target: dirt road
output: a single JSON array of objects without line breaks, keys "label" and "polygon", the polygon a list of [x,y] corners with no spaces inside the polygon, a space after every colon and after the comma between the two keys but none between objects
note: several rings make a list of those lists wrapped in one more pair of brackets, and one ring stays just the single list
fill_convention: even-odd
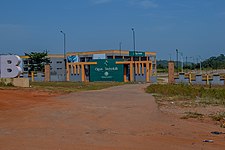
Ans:
[{"label": "dirt road", "polygon": [[[223,150],[225,146],[225,135],[211,135],[211,131],[225,131],[217,125],[210,123],[205,123],[198,121],[182,120],[173,116],[160,112],[152,96],[144,92],[145,84],[140,84],[134,85],[130,84],[128,85],[114,87],[98,91],[93,91],[73,93],[66,95],[49,95],[48,93],[25,90],[0,90],[0,149],[3,150],[134,150],[138,149],[145,150],[177,150],[184,149]],[[201,142],[206,139],[214,140],[213,144]]]}]

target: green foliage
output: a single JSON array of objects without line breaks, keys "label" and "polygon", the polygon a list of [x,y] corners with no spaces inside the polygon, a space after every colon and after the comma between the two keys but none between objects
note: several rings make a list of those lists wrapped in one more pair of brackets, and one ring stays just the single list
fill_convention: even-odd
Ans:
[{"label": "green foliage", "polygon": [[[224,54],[221,54],[217,57],[214,56],[207,59],[202,62],[201,61],[202,68],[206,68],[219,69],[224,69],[225,67],[225,58]],[[194,63],[188,62],[184,62],[184,69],[199,69],[200,67],[200,63]],[[157,63],[157,68],[160,69],[167,69],[168,67],[168,61],[166,60],[158,60]],[[179,61],[178,61],[179,68],[179,70],[181,66],[181,62]],[[175,60],[174,64],[175,62],[175,68],[177,68],[177,63]]]},{"label": "green foliage", "polygon": [[196,112],[185,112],[185,116],[181,117],[181,119],[187,119],[192,118],[196,118],[200,119],[204,117],[204,115]]},{"label": "green foliage", "polygon": [[157,63],[157,69],[164,69],[168,68],[168,61],[166,60],[158,60]]},{"label": "green foliage", "polygon": [[181,96],[196,97],[198,94],[195,89],[191,88],[191,86],[186,85],[182,84],[172,85],[167,84],[163,85],[159,84],[153,84],[155,85],[151,85],[147,88],[147,92],[150,93],[156,93],[161,94],[167,96]]},{"label": "green foliage", "polygon": [[216,57],[211,57],[208,59],[202,62],[202,66],[205,68],[220,69],[224,69],[225,67],[225,58],[224,54],[220,54],[220,56]]},{"label": "green foliage", "polygon": [[225,119],[225,112],[221,112],[216,114],[212,116],[211,116],[213,120],[218,121]]},{"label": "green foliage", "polygon": [[50,59],[47,57],[48,55],[47,51],[43,51],[45,52],[37,52],[25,53],[25,56],[29,56],[29,60],[28,58],[29,63],[29,67],[30,69],[28,70],[30,74],[31,71],[42,71],[43,73],[44,69],[44,65],[50,63]]},{"label": "green foliage", "polygon": [[54,91],[63,92],[75,92],[79,91],[94,90],[98,90],[114,86],[122,85],[125,83],[117,82],[87,82],[89,83],[83,82],[32,82],[31,85],[32,87],[44,90]]},{"label": "green foliage", "polygon": [[169,85],[171,84],[164,85],[158,84],[154,84],[156,85],[149,85],[151,86],[147,87],[146,92],[151,93],[156,93],[166,97],[178,97],[184,99],[199,99],[199,103],[208,104],[225,105],[225,88],[223,87],[216,87],[210,88],[202,86],[185,85],[181,84]]},{"label": "green foliage", "polygon": [[14,85],[10,82],[6,82],[6,80],[5,79],[1,79],[0,82],[0,87],[12,87]]}]

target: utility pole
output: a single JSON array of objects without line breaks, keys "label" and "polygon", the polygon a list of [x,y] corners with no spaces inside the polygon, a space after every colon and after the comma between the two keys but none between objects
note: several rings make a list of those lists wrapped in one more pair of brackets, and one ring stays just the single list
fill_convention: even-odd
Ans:
[{"label": "utility pole", "polygon": [[134,52],[133,50],[134,54],[133,58],[134,64],[134,82],[136,82],[136,68],[135,59],[136,51],[135,38],[135,32],[134,28],[132,28],[133,34],[133,44]]},{"label": "utility pole", "polygon": [[177,76],[179,71],[178,70],[179,69],[178,62],[178,49],[176,49],[177,60]]},{"label": "utility pole", "polygon": [[201,60],[202,62],[201,57],[201,56],[199,56],[200,62],[200,74],[202,74],[202,67]]},{"label": "utility pole", "polygon": [[122,56],[121,52],[122,50],[122,42],[119,43],[120,56]]},{"label": "utility pole", "polygon": [[65,79],[66,77],[67,68],[66,59],[66,35],[63,31],[59,31],[63,34],[64,40],[64,52],[63,50],[64,57],[65,69],[64,74],[65,72]]},{"label": "utility pole", "polygon": [[181,68],[182,70],[181,70],[183,74],[183,61],[184,62],[183,58],[183,54],[184,53],[180,52],[181,58]]},{"label": "utility pole", "polygon": [[186,57],[186,73],[188,72],[188,68],[187,59],[187,55]]}]

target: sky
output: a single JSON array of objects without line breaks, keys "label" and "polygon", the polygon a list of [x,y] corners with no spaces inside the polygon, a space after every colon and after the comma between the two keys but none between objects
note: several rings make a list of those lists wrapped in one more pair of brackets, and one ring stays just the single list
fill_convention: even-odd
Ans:
[{"label": "sky", "polygon": [[122,42],[122,49],[127,50],[133,50],[133,35],[132,28],[135,28],[136,50],[145,51],[150,51],[157,52],[157,59],[176,59],[176,49],[178,49],[180,55],[191,59],[196,58],[206,59],[212,56],[217,56],[225,53],[225,0],[0,0],[0,54],[15,54],[20,55],[31,52],[42,52],[45,50],[52,54],[63,54],[63,34],[59,31],[63,31],[66,35],[66,52],[87,51],[119,49],[119,43]]}]

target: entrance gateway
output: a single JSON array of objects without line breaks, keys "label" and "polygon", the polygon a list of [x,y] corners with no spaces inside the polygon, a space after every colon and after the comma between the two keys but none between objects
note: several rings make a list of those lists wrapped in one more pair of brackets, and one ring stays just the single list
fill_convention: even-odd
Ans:
[{"label": "entrance gateway", "polygon": [[134,52],[125,50],[101,50],[103,51],[80,52],[76,52],[67,54],[67,57],[76,56],[78,61],[68,61],[66,65],[67,74],[67,81],[95,82],[96,81],[105,81],[128,82],[156,82],[156,53],[152,52],[144,52],[138,51]]}]

